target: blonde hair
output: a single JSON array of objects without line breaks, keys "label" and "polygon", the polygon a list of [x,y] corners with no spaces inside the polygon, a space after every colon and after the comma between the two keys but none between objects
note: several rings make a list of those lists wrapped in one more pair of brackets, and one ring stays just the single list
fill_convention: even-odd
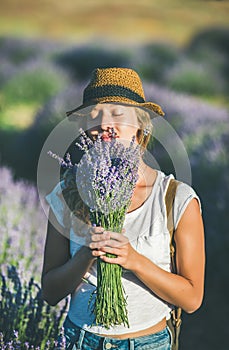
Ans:
[{"label": "blonde hair", "polygon": [[143,148],[145,150],[149,142],[151,135],[152,135],[153,127],[151,120],[150,115],[147,111],[141,108],[135,107],[135,110],[140,128],[138,129],[137,134],[137,139],[139,143]]}]

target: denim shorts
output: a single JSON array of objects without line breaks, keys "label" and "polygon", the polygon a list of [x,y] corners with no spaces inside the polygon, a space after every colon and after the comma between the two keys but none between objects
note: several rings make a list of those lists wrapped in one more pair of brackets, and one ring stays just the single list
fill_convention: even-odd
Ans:
[{"label": "denim shorts", "polygon": [[121,340],[116,338],[103,337],[90,332],[84,330],[76,326],[72,323],[68,317],[67,317],[64,323],[64,338],[58,340],[58,346],[54,349],[83,350],[147,350],[171,350],[171,336],[169,330],[166,328],[159,332],[150,335],[133,338],[125,339]]}]

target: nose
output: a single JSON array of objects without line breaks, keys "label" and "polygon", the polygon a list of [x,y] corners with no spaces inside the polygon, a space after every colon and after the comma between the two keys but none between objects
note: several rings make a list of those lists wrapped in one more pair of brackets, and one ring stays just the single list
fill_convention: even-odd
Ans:
[{"label": "nose", "polygon": [[108,111],[103,111],[101,114],[101,129],[104,131],[106,131],[114,127],[114,123],[113,119],[111,115]]}]

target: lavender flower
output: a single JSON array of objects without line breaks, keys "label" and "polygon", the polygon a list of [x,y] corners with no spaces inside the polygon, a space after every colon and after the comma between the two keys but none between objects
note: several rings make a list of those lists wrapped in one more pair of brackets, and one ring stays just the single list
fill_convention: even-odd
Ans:
[{"label": "lavender flower", "polygon": [[95,143],[90,140],[85,133],[81,130],[81,143],[77,144],[80,149],[85,151],[85,153],[77,166],[76,177],[76,181],[77,187],[82,199],[88,206],[92,212],[98,212],[107,215],[111,212],[114,212],[128,206],[138,177],[137,173],[139,164],[140,154],[140,147],[135,143],[134,137],[131,141],[129,147],[125,147],[122,143],[117,141],[117,139],[112,138],[110,142],[104,142],[99,135]]},{"label": "lavender flower", "polygon": [[9,169],[5,167],[0,169],[0,228],[1,242],[0,263],[1,265],[6,264],[17,266],[21,276],[24,280],[28,280],[32,274],[36,279],[40,279],[40,277],[42,266],[42,256],[45,242],[46,218],[41,206],[40,206],[36,188],[23,180],[13,181],[13,175]]},{"label": "lavender flower", "polygon": [[[45,345],[48,339],[53,343],[63,318],[62,309],[65,314],[66,307],[60,306],[52,309],[41,300],[41,294],[39,284],[40,278],[42,266],[42,259],[45,241],[46,219],[42,208],[39,204],[38,196],[36,188],[27,182],[20,180],[14,181],[13,175],[9,169],[0,167],[0,232],[1,238],[0,261],[0,345],[0,349],[30,349],[38,346],[42,349],[48,349]],[[50,327],[44,327],[46,323]]]}]

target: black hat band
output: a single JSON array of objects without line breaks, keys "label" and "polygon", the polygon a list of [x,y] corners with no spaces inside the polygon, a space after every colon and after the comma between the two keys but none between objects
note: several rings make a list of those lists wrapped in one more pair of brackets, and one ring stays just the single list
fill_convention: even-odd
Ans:
[{"label": "black hat band", "polygon": [[123,97],[127,98],[138,103],[143,103],[145,102],[144,98],[130,89],[122,86],[116,85],[101,85],[103,86],[98,86],[91,88],[87,88],[85,89],[83,99],[83,103],[85,103],[92,100],[101,98],[114,96]]}]

